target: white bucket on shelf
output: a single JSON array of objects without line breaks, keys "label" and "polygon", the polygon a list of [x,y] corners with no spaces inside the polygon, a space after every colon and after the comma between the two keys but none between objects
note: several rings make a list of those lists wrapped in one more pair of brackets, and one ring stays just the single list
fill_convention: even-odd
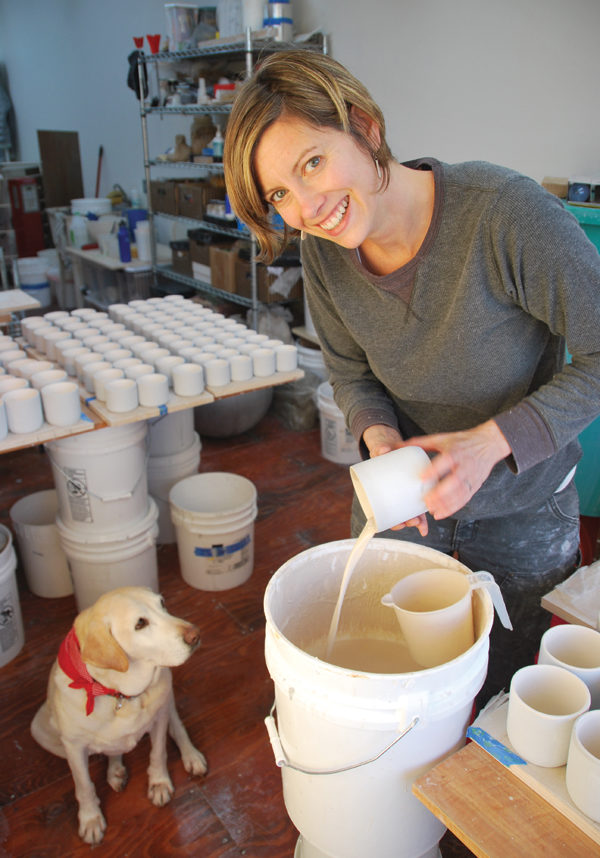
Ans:
[{"label": "white bucket on shelf", "polygon": [[24,257],[16,260],[18,274],[19,286],[24,292],[40,302],[41,307],[45,307],[51,305],[51,292],[46,270],[46,265],[44,261],[38,257]]},{"label": "white bucket on shelf", "polygon": [[58,508],[56,490],[48,489],[23,497],[10,508],[10,516],[17,538],[18,546],[27,584],[31,592],[37,596],[49,598],[59,598],[73,593],[73,587],[66,556],[61,544],[55,520]]},{"label": "white bucket on shelf", "polygon": [[56,521],[62,546],[68,559],[78,611],[91,605],[104,593],[121,586],[146,586],[158,592],[158,565],[156,547],[158,510],[153,500],[148,498],[146,515],[135,521],[125,521],[121,528],[108,531],[92,530],[86,532],[67,526],[58,516]]},{"label": "white bucket on shelf", "polygon": [[169,501],[169,493],[172,487],[179,481],[198,472],[201,455],[201,444],[199,435],[194,432],[192,443],[185,449],[173,454],[149,457],[147,469],[148,483],[148,490],[157,505],[159,514],[158,520],[159,532],[157,540],[158,544],[169,544],[176,541],[175,531],[171,517]]},{"label": "white bucket on shelf", "polygon": [[166,456],[178,453],[189,448],[194,442],[195,435],[194,424],[194,408],[186,408],[185,409],[148,419],[148,452],[151,457],[158,456]]},{"label": "white bucket on shelf", "polygon": [[0,667],[4,666],[18,654],[24,645],[24,633],[16,575],[17,561],[10,530],[4,526],[0,524]]},{"label": "white bucket on shelf", "polygon": [[254,521],[257,513],[256,488],[250,480],[232,473],[212,472],[187,477],[174,485],[169,494],[171,515],[175,530],[182,577],[191,586],[208,591],[226,590],[243,584],[252,574],[254,557]]},{"label": "white bucket on shelf", "polygon": [[358,463],[361,459],[358,444],[347,427],[343,414],[334,401],[332,386],[327,382],[322,382],[317,389],[317,402],[320,420],[321,450],[324,458],[335,463],[348,465]]},{"label": "white bucket on shelf", "polygon": [[135,423],[106,428],[49,442],[45,446],[50,458],[58,499],[58,514],[66,526],[79,529],[119,529],[124,521],[131,521],[144,516],[147,509],[147,425],[143,420]]},{"label": "white bucket on shelf", "polygon": [[[475,644],[462,655],[438,667],[419,670],[412,660],[393,662],[406,672],[390,673],[338,666],[324,660],[330,623],[342,580],[343,572],[355,540],[346,540],[313,547],[286,562],[272,577],[265,592],[266,637],[265,650],[267,667],[275,685],[276,722],[271,715],[266,720],[276,757],[282,771],[284,800],[289,816],[301,834],[296,851],[297,858],[413,858],[438,855],[437,846],[445,828],[410,791],[414,780],[463,745],[474,699],[485,679],[493,611],[490,595],[482,589],[474,593]],[[432,549],[397,540],[373,538],[352,574],[343,605],[337,639],[364,656],[371,646],[402,646],[395,617],[379,602],[391,586],[407,574],[435,566],[469,572],[467,568],[454,559]]]}]

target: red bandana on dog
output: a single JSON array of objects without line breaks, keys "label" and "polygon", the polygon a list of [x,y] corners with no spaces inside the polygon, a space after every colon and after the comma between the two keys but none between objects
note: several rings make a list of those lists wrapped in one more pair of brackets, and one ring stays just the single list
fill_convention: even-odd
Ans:
[{"label": "red bandana on dog", "polygon": [[109,695],[119,698],[127,697],[119,691],[105,687],[91,676],[81,657],[80,646],[73,627],[61,644],[58,655],[58,663],[62,670],[73,680],[68,687],[85,690],[87,695],[86,715],[90,715],[94,708],[94,698],[103,695]]}]

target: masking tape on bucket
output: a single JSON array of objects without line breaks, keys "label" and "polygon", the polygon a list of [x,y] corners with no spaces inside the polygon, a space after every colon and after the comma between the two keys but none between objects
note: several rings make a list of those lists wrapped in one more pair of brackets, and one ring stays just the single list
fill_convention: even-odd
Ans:
[{"label": "masking tape on bucket", "polygon": [[219,557],[233,554],[241,550],[251,543],[251,539],[250,534],[248,534],[237,542],[230,545],[215,544],[209,547],[204,547],[196,546],[194,549],[194,555],[201,557]]}]

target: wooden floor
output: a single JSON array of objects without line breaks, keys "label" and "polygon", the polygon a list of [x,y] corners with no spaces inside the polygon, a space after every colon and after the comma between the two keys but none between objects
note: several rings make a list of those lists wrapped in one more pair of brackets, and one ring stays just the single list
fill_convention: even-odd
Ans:
[{"label": "wooden floor", "polygon": [[[93,757],[90,766],[108,825],[104,841],[92,851],[99,858],[239,858],[291,858],[298,835],[287,816],[282,797],[280,771],[276,766],[263,722],[273,701],[273,687],[264,663],[263,591],[270,577],[284,562],[306,548],[348,536],[351,489],[348,468],[322,459],[318,429],[300,432],[288,431],[276,416],[268,415],[252,431],[228,440],[202,439],[201,471],[224,470],[241,474],[255,482],[258,492],[258,515],[255,527],[255,567],[249,582],[237,588],[216,594],[189,588],[181,579],[175,545],[158,548],[160,585],[170,611],[195,622],[201,629],[203,645],[184,666],[174,669],[174,684],[179,711],[195,744],[207,757],[210,771],[204,779],[190,779],[183,769],[174,744],[169,747],[170,772],[176,789],[173,800],[165,808],[154,808],[146,797],[147,737],[126,758],[131,780],[123,793],[115,794],[105,782],[105,758]],[[76,615],[74,598],[42,599],[29,593],[19,569],[18,576],[26,643],[20,654],[0,670],[0,855],[12,858],[57,858],[89,856],[91,848],[79,840],[72,781],[66,762],[42,750],[29,735],[30,720],[44,698],[47,675],[60,643]],[[40,447],[0,456],[0,522],[9,526],[9,508],[18,498],[53,485],[48,459]],[[441,844],[444,858],[472,854],[448,833]]]}]

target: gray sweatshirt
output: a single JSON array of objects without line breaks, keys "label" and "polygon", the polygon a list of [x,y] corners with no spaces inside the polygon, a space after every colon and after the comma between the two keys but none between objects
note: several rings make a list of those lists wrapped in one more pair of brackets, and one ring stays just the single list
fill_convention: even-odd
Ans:
[{"label": "gray sweatshirt", "polygon": [[[398,428],[404,437],[467,429],[494,417],[514,454],[496,465],[484,485],[456,517],[461,518],[489,517],[545,502],[581,457],[577,436],[600,412],[600,254],[562,203],[529,177],[481,161],[451,165],[428,158],[406,164],[415,169],[433,169],[435,180],[435,202],[431,224],[420,250],[412,260],[390,275],[374,276],[361,265],[358,253],[309,235],[301,248],[307,301],[323,351],[337,403],[357,440],[368,426],[380,423]],[[565,343],[572,360],[565,363]]]}]

